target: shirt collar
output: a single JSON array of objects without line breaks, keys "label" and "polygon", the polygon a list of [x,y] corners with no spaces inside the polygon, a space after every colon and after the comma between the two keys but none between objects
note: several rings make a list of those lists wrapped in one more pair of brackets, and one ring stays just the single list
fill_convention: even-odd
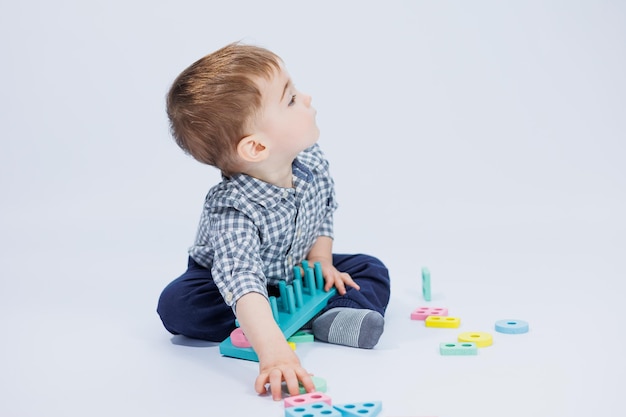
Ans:
[{"label": "shirt collar", "polygon": [[[261,205],[267,208],[275,207],[280,201],[295,193],[294,188],[285,188],[276,186],[245,174],[235,174],[229,179],[236,184],[238,189],[242,190],[248,200]],[[296,158],[292,164],[292,170],[295,177],[294,180],[299,179],[298,189],[313,181],[314,175],[311,170]]]},{"label": "shirt collar", "polygon": [[292,170],[294,175],[299,178],[307,182],[307,183],[311,183],[314,179],[314,175],[309,168],[308,168],[301,162],[296,158],[292,164]]}]

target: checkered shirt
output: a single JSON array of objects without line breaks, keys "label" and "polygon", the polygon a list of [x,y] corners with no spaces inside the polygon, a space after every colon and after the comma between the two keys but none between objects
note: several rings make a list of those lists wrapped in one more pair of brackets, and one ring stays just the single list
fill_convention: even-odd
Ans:
[{"label": "checkered shirt", "polygon": [[277,284],[279,280],[286,279],[289,283],[293,278],[293,267],[302,262],[319,236],[333,237],[333,214],[337,207],[333,180],[329,173],[329,165],[317,143],[299,154],[292,164],[293,174],[293,188],[281,188],[243,174],[237,174],[229,178],[223,178],[222,182],[210,189],[206,198],[194,245],[189,250],[190,256],[198,263],[211,270],[212,276],[226,303],[234,309],[236,301],[242,296],[250,292],[258,292],[268,297],[267,284]]}]

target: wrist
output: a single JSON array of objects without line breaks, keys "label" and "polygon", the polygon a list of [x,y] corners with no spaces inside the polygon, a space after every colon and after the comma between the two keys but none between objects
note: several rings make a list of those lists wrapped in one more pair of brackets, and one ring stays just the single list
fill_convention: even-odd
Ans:
[{"label": "wrist", "polygon": [[287,358],[297,357],[295,353],[284,337],[282,339],[278,339],[269,344],[264,344],[262,348],[258,349],[258,351],[255,347],[255,351],[259,359],[259,362],[265,364],[274,363],[278,361],[282,362]]},{"label": "wrist", "polygon": [[311,255],[307,256],[307,260],[311,263],[318,262],[331,262],[332,260],[332,255],[317,255],[319,254]]}]

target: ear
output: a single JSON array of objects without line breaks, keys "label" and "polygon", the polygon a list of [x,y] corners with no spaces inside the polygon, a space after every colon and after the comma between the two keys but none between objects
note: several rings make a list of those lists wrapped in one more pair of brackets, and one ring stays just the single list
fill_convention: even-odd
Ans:
[{"label": "ear", "polygon": [[259,134],[252,134],[241,139],[237,145],[237,150],[238,156],[242,159],[247,162],[259,162],[264,160],[268,157],[269,151],[265,145],[263,144],[262,139]]}]

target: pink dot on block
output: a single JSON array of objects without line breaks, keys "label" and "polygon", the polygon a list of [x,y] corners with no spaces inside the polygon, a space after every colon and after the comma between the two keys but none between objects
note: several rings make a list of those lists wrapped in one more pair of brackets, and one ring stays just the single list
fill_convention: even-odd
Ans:
[{"label": "pink dot on block", "polygon": [[332,402],[331,398],[323,393],[319,392],[313,392],[289,397],[285,398],[284,403],[285,408],[297,406],[319,402],[324,402],[332,406]]},{"label": "pink dot on block", "polygon": [[236,328],[236,329],[232,331],[230,336],[231,340],[231,342],[234,346],[242,348],[247,348],[251,347],[251,345],[247,339],[241,328]]},{"label": "pink dot on block", "polygon": [[411,313],[411,320],[425,320],[429,316],[448,316],[448,308],[432,307],[420,307],[416,309]]}]

